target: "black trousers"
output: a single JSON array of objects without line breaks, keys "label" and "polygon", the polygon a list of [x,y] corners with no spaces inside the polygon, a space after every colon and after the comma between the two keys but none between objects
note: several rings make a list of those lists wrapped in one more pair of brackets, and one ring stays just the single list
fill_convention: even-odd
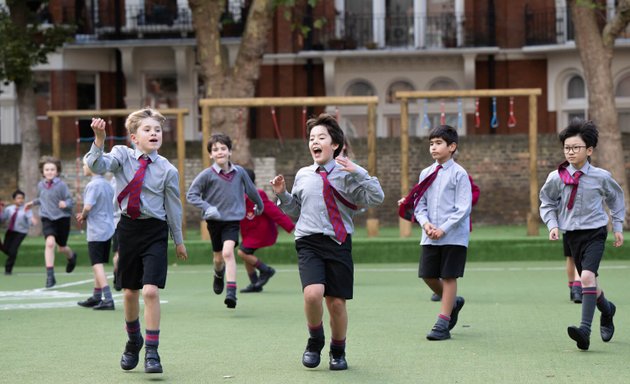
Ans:
[{"label": "black trousers", "polygon": [[4,252],[7,254],[8,258],[5,265],[5,272],[11,273],[17,257],[19,247],[26,236],[26,234],[9,230],[7,230],[4,240]]}]

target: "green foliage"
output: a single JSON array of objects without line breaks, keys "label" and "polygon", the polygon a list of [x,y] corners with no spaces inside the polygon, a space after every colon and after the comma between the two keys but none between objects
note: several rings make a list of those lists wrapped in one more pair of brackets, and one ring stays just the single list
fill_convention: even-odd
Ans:
[{"label": "green foliage", "polygon": [[74,26],[43,25],[37,19],[37,15],[32,9],[22,8],[26,17],[20,17],[13,15],[5,8],[0,8],[0,79],[21,83],[27,83],[31,81],[32,73],[31,69],[34,65],[47,63],[47,55],[55,50],[68,40],[74,31]]},{"label": "green foliage", "polygon": [[[302,36],[306,36],[310,33],[312,29],[309,25],[305,25],[302,20],[301,14],[296,6],[303,2],[299,0],[274,0],[274,7],[284,7],[283,16],[287,21],[292,21],[291,27],[292,31],[298,30]],[[325,17],[323,17],[313,20],[312,26],[316,29],[320,29],[325,25],[327,21]],[[313,8],[318,4],[319,0],[307,0],[306,2],[309,7]]]}]

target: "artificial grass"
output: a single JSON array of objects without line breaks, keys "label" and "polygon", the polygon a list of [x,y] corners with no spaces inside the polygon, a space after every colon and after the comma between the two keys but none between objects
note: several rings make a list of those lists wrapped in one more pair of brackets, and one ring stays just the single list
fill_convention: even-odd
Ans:
[{"label": "artificial grass", "polygon": [[[546,229],[541,228],[539,236],[527,236],[525,226],[476,226],[471,234],[468,256],[468,261],[493,261],[562,260],[562,241],[548,241]],[[414,228],[413,235],[408,238],[400,238],[398,228],[381,228],[378,237],[368,238],[365,228],[358,228],[353,237],[353,257],[357,263],[384,263],[417,262],[420,254],[420,233],[418,228]],[[293,236],[283,232],[274,246],[257,251],[256,255],[267,262],[288,264],[297,262]],[[189,230],[185,242],[189,256],[188,264],[210,264],[212,259],[210,242],[201,240],[198,231]],[[44,242],[42,237],[29,237],[23,242],[15,267],[42,265]],[[80,255],[78,265],[89,265],[85,235],[80,233],[73,233],[68,244]],[[616,260],[629,259],[623,248],[612,247],[612,234],[606,246],[605,259]],[[169,260],[171,264],[180,262],[175,257],[174,245],[169,246]],[[57,255],[55,264],[61,268],[65,263],[63,256]],[[626,239],[630,239],[630,233],[626,233]]]},{"label": "artificial grass", "polygon": [[[626,309],[630,303],[625,292],[630,261],[603,262],[599,275],[607,296],[618,308],[615,320],[617,331],[611,343],[603,343],[598,336],[599,320],[595,317],[590,351],[580,352],[566,334],[566,327],[580,321],[580,306],[569,302],[562,260],[551,262],[469,262],[464,277],[459,282],[459,293],[467,298],[450,341],[429,342],[424,337],[435,321],[440,304],[429,301],[430,292],[416,277],[417,264],[358,264],[355,273],[355,296],[348,304],[349,322],[347,355],[350,370],[342,372],[329,372],[326,346],[320,367],[310,371],[299,363],[307,336],[298,273],[295,265],[275,265],[278,272],[260,294],[240,294],[236,310],[226,310],[222,297],[212,294],[210,266],[171,266],[166,290],[161,291],[162,311],[160,350],[165,374],[152,376],[144,374],[140,366],[129,373],[120,370],[119,361],[125,340],[122,305],[119,294],[115,297],[117,308],[114,312],[97,312],[76,306],[76,301],[85,298],[91,291],[91,274],[87,267],[80,267],[72,274],[58,273],[58,288],[39,292],[45,274],[37,267],[22,268],[15,276],[0,278],[0,333],[3,374],[0,382],[39,383],[144,383],[155,381],[178,383],[315,383],[459,383],[463,384],[526,383],[624,382],[628,376],[627,358],[630,354],[630,333],[625,331],[630,323]],[[36,309],[13,309],[9,307],[38,303],[68,303],[66,308]],[[237,279],[243,285],[246,278],[241,268]],[[324,322],[327,338],[331,335],[326,315]],[[49,293],[49,298],[34,295]],[[74,284],[60,289],[61,284]]]}]

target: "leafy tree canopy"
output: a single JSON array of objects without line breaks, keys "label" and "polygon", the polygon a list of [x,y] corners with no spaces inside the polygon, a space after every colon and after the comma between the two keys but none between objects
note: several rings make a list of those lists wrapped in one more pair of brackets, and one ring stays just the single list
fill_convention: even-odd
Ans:
[{"label": "leafy tree canopy", "polygon": [[32,76],[32,66],[47,63],[47,55],[53,52],[71,37],[75,27],[67,25],[54,25],[44,22],[41,17],[41,10],[46,9],[47,1],[19,0],[7,0],[8,8],[0,6],[0,79],[20,83],[30,83]]}]

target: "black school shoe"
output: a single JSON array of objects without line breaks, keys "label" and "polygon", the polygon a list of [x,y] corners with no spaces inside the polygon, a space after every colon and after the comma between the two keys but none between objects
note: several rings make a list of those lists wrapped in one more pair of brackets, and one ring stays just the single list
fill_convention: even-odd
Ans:
[{"label": "black school shoe", "polygon": [[449,331],[453,329],[457,323],[458,319],[458,315],[465,303],[464,297],[458,296],[457,295],[455,304],[451,313],[448,330],[450,330]]},{"label": "black school shoe", "polygon": [[93,310],[115,310],[115,305],[113,299],[109,300],[103,300],[98,304],[93,307]]},{"label": "black school shoe", "polygon": [[273,277],[276,271],[272,268],[270,266],[267,271],[261,271],[259,277],[259,278],[255,286],[261,288],[268,282],[271,277]]},{"label": "black school shoe", "polygon": [[97,299],[93,297],[95,296],[90,296],[89,298],[83,301],[79,301],[77,304],[80,306],[85,307],[94,307],[100,303],[101,303],[101,299]]},{"label": "black school shoe", "polygon": [[56,284],[56,280],[54,275],[49,275],[46,280],[45,287],[47,288],[51,288]]},{"label": "black school shoe", "polygon": [[240,290],[241,293],[257,293],[262,291],[264,289],[261,287],[255,287],[257,286],[253,284],[249,284],[248,286],[243,289]]},{"label": "black school shoe", "polygon": [[153,347],[147,347],[145,350],[145,364],[144,362],[145,373],[163,373],[163,369],[161,364],[159,355],[157,351],[157,348]]},{"label": "black school shoe", "polygon": [[429,340],[433,341],[437,341],[446,340],[451,338],[449,330],[447,329],[442,328],[435,325],[426,337]]},{"label": "black school shoe", "polygon": [[302,361],[303,365],[308,368],[316,368],[320,364],[321,358],[321,350],[323,349],[325,342],[325,338],[315,338],[309,337],[305,351],[303,354]]},{"label": "black school shoe", "polygon": [[218,295],[222,293],[224,289],[224,281],[225,269],[217,274],[216,270],[214,272],[213,287],[214,293]]},{"label": "black school shoe", "polygon": [[348,368],[347,362],[345,358],[345,352],[340,355],[336,356],[331,351],[329,355],[330,359],[329,364],[329,369],[332,370],[347,370]]},{"label": "black school shoe", "polygon": [[75,269],[76,265],[77,257],[77,253],[75,252],[73,252],[72,258],[68,259],[66,267],[66,273],[70,273]]},{"label": "black school shoe", "polygon": [[228,308],[232,309],[236,307],[237,301],[236,295],[231,293],[227,293],[224,302]]},{"label": "black school shoe", "polygon": [[616,306],[609,300],[610,307],[610,311],[608,315],[601,314],[600,321],[600,333],[601,337],[604,342],[609,342],[612,338],[614,334],[615,326],[614,328],[613,318],[616,312]]},{"label": "black school shoe", "polygon": [[139,353],[142,348],[144,339],[140,336],[139,343],[134,343],[130,341],[127,341],[124,352],[123,352],[120,363],[122,370],[130,370],[134,369],[137,365],[139,361]]},{"label": "black school shoe", "polygon": [[589,333],[585,330],[581,328],[574,326],[570,326],[567,330],[570,338],[576,341],[578,348],[582,350],[588,350],[590,345],[590,337]]}]

